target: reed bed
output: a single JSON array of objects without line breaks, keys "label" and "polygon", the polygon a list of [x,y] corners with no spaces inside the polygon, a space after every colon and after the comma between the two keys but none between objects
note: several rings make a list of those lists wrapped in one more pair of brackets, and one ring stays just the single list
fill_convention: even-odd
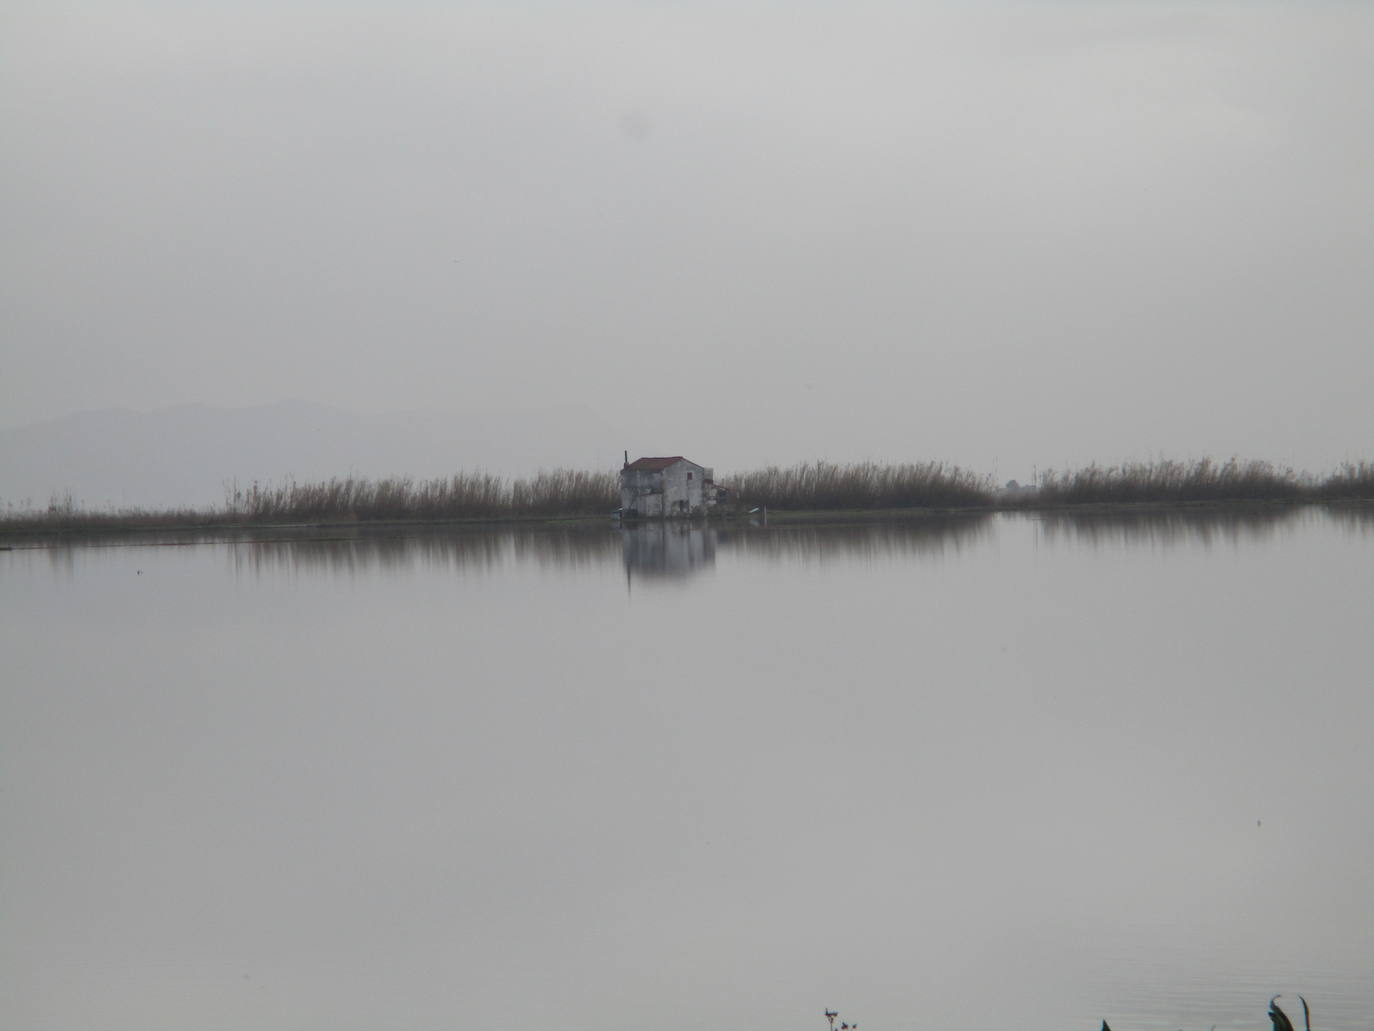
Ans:
[{"label": "reed bed", "polygon": [[1351,510],[1350,506],[1331,506],[1321,513],[1306,506],[1286,504],[1278,505],[1240,502],[1232,505],[1176,506],[1147,505],[1100,507],[1052,507],[1040,514],[1038,522],[1047,540],[1064,539],[1093,546],[1149,544],[1167,548],[1186,542],[1209,546],[1223,542],[1234,544],[1268,539],[1291,527],[1322,518],[1330,519]]},{"label": "reed bed", "polygon": [[1094,464],[1076,471],[1061,473],[1052,470],[1042,474],[1032,503],[1045,504],[1230,501],[1235,500],[1295,500],[1311,494],[1314,488],[1311,478],[1264,461],[1241,461],[1235,457],[1221,464],[1206,458],[1191,462],[1164,460],[1105,467]]},{"label": "reed bed", "polygon": [[134,508],[100,510],[75,509],[69,512],[55,512],[47,510],[0,515],[0,532],[13,533],[62,531],[99,533],[109,531],[153,529],[174,527],[185,528],[207,528],[223,524],[225,519],[212,510],[186,509],[151,510]]},{"label": "reed bed", "polygon": [[53,500],[46,509],[0,515],[0,528],[13,531],[34,530],[92,531],[183,526],[192,527],[284,523],[427,521],[605,515],[619,505],[619,483],[617,473],[558,469],[511,481],[486,473],[458,473],[450,477],[424,480],[396,476],[376,480],[351,476],[310,483],[259,484],[228,489],[222,507],[152,511],[143,509],[85,509],[68,496]]},{"label": "reed bed", "polygon": [[872,462],[841,464],[819,461],[782,468],[775,466],[733,475],[729,481],[742,505],[802,510],[832,510],[931,507],[935,508],[984,506],[993,503],[990,479],[945,463],[933,462],[884,465]]},{"label": "reed bed", "polygon": [[1320,483],[1315,489],[1315,493],[1322,498],[1337,499],[1374,499],[1374,460],[1347,463]]},{"label": "reed bed", "polygon": [[606,514],[618,505],[619,481],[615,473],[561,469],[541,472],[529,479],[507,480],[487,473],[457,473],[450,477],[417,481],[404,476],[375,480],[353,477],[303,484],[292,482],[282,486],[233,491],[226,507],[229,521],[270,522],[424,520]]},{"label": "reed bed", "polygon": [[98,531],[176,526],[183,527],[201,527],[223,521],[219,510],[184,507],[169,509],[151,509],[136,507],[96,509],[83,507],[68,493],[60,497],[55,496],[44,509],[17,508],[10,504],[0,516],[0,529],[8,531],[45,530]]},{"label": "reed bed", "polygon": [[[813,462],[741,472],[724,479],[734,490],[733,508],[769,507],[780,510],[827,512],[919,508],[1037,507],[1058,505],[1252,501],[1374,500],[1374,461],[1349,462],[1324,479],[1266,462],[1231,459],[1224,462],[1163,460],[1042,473],[1038,487],[1011,494],[993,491],[991,478],[939,462],[890,464]],[[478,520],[604,516],[619,507],[619,481],[617,472],[556,469],[514,481],[483,472],[463,472],[437,479],[343,477],[316,482],[228,488],[222,506],[160,510],[85,508],[68,494],[53,499],[45,509],[7,507],[0,514],[0,532],[96,532],[176,526],[191,528],[263,524]]]}]

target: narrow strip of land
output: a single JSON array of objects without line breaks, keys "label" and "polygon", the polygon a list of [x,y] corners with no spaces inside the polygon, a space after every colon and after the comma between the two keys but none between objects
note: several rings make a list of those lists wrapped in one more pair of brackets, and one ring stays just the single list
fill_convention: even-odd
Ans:
[{"label": "narrow strip of land", "polygon": [[[1202,459],[1190,462],[1158,461],[1045,472],[1032,485],[994,484],[990,477],[939,462],[889,464],[813,462],[741,472],[722,479],[729,501],[695,516],[728,521],[766,514],[770,520],[824,522],[904,519],[957,512],[1076,509],[1080,511],[1173,506],[1283,505],[1374,501],[1374,461],[1351,462],[1323,477],[1260,461]],[[8,509],[0,515],[0,539],[33,534],[86,534],[181,530],[222,533],[247,528],[335,529],[346,526],[397,527],[566,524],[603,520],[620,512],[619,478],[615,472],[556,470],[513,481],[485,473],[461,473],[435,480],[344,478],[233,490],[218,507],[167,509],[87,509],[66,496],[37,511]]]}]

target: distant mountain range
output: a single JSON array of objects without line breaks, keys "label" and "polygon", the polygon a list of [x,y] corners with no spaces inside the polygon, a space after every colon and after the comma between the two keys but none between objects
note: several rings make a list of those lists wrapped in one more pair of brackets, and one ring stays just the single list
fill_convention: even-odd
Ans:
[{"label": "distant mountain range", "polygon": [[45,507],[53,496],[71,495],[76,502],[95,508],[202,506],[221,503],[234,483],[308,481],[348,475],[434,477],[477,468],[505,476],[520,476],[559,466],[618,468],[627,437],[592,411],[578,404],[524,412],[453,413],[428,411],[366,415],[317,404],[295,401],[234,410],[192,404],[145,413],[122,410],[87,411],[52,421],[0,429],[0,507]]}]

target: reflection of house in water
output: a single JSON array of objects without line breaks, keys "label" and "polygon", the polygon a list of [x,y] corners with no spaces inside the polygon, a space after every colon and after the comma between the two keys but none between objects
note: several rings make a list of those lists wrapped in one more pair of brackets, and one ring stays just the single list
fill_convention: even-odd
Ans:
[{"label": "reflection of house in water", "polygon": [[723,489],[714,485],[713,470],[690,461],[681,456],[661,457],[641,457],[631,464],[626,453],[621,475],[621,511],[629,518],[657,518],[698,515],[716,504]]},{"label": "reflection of house in water", "polygon": [[627,575],[642,574],[649,576],[680,577],[714,566],[718,531],[711,528],[684,522],[652,522],[626,527],[621,531],[624,561]]}]

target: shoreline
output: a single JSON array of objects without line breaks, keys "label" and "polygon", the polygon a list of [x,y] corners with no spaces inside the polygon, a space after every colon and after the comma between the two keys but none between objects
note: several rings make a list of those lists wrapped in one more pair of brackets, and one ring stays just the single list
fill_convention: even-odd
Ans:
[{"label": "shoreline", "polygon": [[1030,500],[979,506],[854,509],[768,510],[766,520],[744,513],[662,520],[621,520],[613,515],[501,516],[431,519],[327,520],[291,522],[228,521],[146,517],[153,521],[121,521],[117,515],[98,525],[66,524],[60,515],[47,524],[42,516],[31,520],[0,521],[0,551],[13,549],[13,543],[97,541],[102,538],[135,538],[160,534],[203,535],[223,538],[241,534],[250,541],[356,539],[355,531],[397,531],[399,536],[422,531],[460,531],[483,532],[513,529],[589,529],[595,527],[635,527],[662,523],[723,528],[760,529],[777,525],[852,525],[982,517],[1001,513],[1033,515],[1146,515],[1166,513],[1277,513],[1306,507],[1374,510],[1374,500],[1357,498],[1258,498],[1190,501],[1162,500],[1119,502],[1037,502]]}]

